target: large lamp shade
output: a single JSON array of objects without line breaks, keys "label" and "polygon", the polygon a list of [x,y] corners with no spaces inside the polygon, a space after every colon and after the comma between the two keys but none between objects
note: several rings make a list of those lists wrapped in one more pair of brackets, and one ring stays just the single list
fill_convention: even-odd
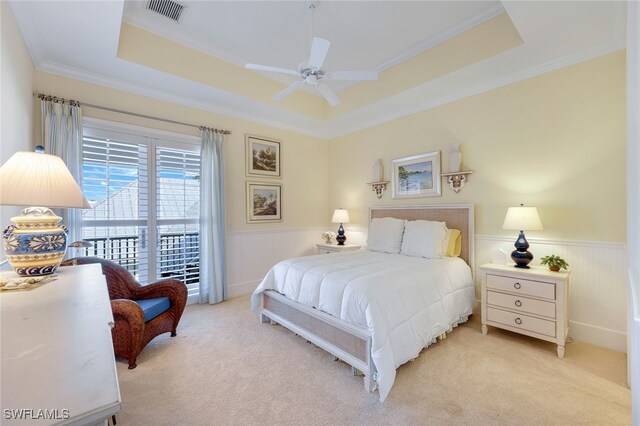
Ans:
[{"label": "large lamp shade", "polygon": [[520,231],[518,238],[514,245],[516,249],[511,254],[511,258],[515,263],[515,267],[522,268],[529,268],[528,264],[533,260],[533,254],[528,251],[529,245],[525,237],[524,230],[544,230],[536,207],[526,207],[522,205],[518,207],[509,207],[503,223],[503,229]]},{"label": "large lamp shade", "polygon": [[16,152],[0,169],[0,205],[33,206],[23,209],[20,215],[11,218],[13,225],[9,225],[3,233],[5,254],[7,259],[18,275],[25,276],[47,275],[55,272],[65,254],[67,243],[67,228],[59,223],[61,219],[48,207],[61,208],[91,208],[77,183],[61,158],[53,155],[45,154],[43,146],[37,146],[35,152]]},{"label": "large lamp shade", "polygon": [[0,169],[0,205],[31,206],[46,206],[50,208],[87,208],[91,207],[75,180],[61,158],[56,156],[38,152],[16,152]]}]

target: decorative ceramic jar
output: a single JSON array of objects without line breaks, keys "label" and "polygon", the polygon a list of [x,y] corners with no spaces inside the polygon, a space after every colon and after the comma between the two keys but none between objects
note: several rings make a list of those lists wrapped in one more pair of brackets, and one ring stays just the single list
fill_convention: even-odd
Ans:
[{"label": "decorative ceramic jar", "polygon": [[450,162],[449,171],[451,173],[455,172],[459,172],[461,168],[461,161],[462,155],[459,149],[459,144],[451,144],[450,148],[449,161]]},{"label": "decorative ceramic jar", "polygon": [[68,229],[63,225],[59,224],[61,218],[48,208],[42,207],[32,207],[23,209],[20,215],[10,219],[16,225],[9,225],[3,232],[5,253],[7,259],[18,275],[23,276],[34,276],[51,274],[59,267],[66,250]]},{"label": "decorative ceramic jar", "polygon": [[372,182],[378,182],[382,181],[383,177],[383,166],[382,161],[381,159],[377,159],[372,167]]}]

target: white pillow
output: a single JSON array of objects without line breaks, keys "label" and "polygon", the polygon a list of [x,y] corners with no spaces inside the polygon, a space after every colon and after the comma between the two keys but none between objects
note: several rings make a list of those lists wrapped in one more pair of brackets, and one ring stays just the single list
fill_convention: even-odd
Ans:
[{"label": "white pillow", "polygon": [[367,247],[369,250],[388,253],[396,254],[400,252],[405,224],[404,220],[392,218],[374,218],[370,224],[367,242]]},{"label": "white pillow", "polygon": [[405,226],[405,230],[400,253],[409,256],[429,258],[441,258],[445,256],[445,238],[447,231],[445,222],[418,220],[414,221],[406,221]]}]

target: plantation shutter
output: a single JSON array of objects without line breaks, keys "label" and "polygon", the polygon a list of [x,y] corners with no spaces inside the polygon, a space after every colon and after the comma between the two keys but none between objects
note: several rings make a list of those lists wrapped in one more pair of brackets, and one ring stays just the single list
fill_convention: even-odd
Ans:
[{"label": "plantation shutter", "polygon": [[163,146],[157,146],[155,158],[156,164],[156,200],[157,258],[156,269],[158,278],[174,278],[183,281],[187,286],[190,298],[198,295],[199,287],[199,210],[200,188],[199,172],[200,168],[200,152]]},{"label": "plantation shutter", "polygon": [[[148,155],[148,147],[146,143],[133,141],[129,138],[107,137],[96,131],[85,132],[83,140],[83,176],[82,183],[83,191],[93,208],[82,212],[83,239],[94,245],[85,251],[87,255],[97,256],[112,260],[127,268],[140,282],[147,282],[149,265],[148,245],[149,194]],[[85,254],[71,252],[71,256]]]}]

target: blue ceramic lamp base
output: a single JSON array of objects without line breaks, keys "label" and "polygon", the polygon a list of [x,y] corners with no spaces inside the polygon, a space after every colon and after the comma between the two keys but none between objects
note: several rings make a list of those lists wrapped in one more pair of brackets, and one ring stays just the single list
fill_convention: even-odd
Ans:
[{"label": "blue ceramic lamp base", "polygon": [[515,264],[514,266],[517,268],[523,268],[527,269],[531,268],[528,265],[534,258],[533,254],[528,251],[529,244],[525,237],[524,233],[521,229],[518,239],[514,245],[516,249],[511,253],[511,257]]},{"label": "blue ceramic lamp base", "polygon": [[5,229],[3,234],[6,257],[16,273],[21,276],[35,276],[46,275],[54,273],[60,264],[66,251],[67,241],[67,228],[59,223],[61,218],[48,208],[44,207],[30,207],[22,210],[20,215],[10,218],[15,225],[10,225]]},{"label": "blue ceramic lamp base", "polygon": [[345,232],[342,223],[341,223],[338,229],[338,234],[336,238],[337,244],[338,245],[344,245],[345,242],[347,238],[346,237],[344,234]]}]

